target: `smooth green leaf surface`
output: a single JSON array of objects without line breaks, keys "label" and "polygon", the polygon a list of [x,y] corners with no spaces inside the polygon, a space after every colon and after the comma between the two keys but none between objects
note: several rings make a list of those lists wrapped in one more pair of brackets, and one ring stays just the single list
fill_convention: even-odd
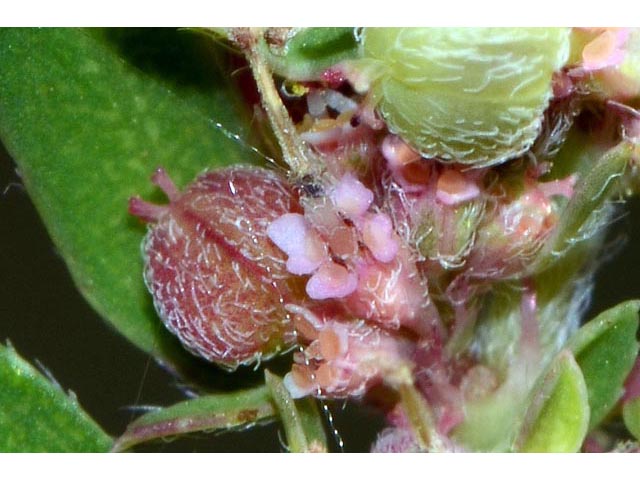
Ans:
[{"label": "smooth green leaf surface", "polygon": [[583,373],[587,387],[591,416],[589,426],[590,430],[598,425],[611,410],[622,395],[624,382],[634,364],[638,351],[638,344],[636,337],[639,322],[638,317],[640,301],[632,300],[620,304],[602,313],[579,329],[570,340],[568,344],[574,355]]},{"label": "smooth green leaf surface", "polygon": [[111,448],[112,440],[81,408],[73,394],[67,394],[40,374],[16,353],[13,348],[0,345],[0,452],[104,452]]},{"label": "smooth green leaf surface", "polygon": [[97,32],[72,29],[0,29],[0,105],[0,136],[18,165],[21,176],[56,246],[64,258],[78,287],[97,311],[119,331],[140,348],[157,356],[167,365],[185,370],[196,364],[159,322],[143,282],[140,246],[146,227],[127,213],[127,198],[137,194],[160,202],[166,201],[149,180],[154,168],[162,165],[181,188],[205,168],[252,160],[252,153],[225,136],[214,124],[220,119],[232,128],[242,120],[235,106],[237,102],[221,76],[209,80],[206,91],[178,87],[187,81],[177,77],[165,81],[157,69],[144,72],[117,55],[118,49]]},{"label": "smooth green leaf surface", "polygon": [[519,442],[520,446],[518,450],[524,452],[561,453],[570,453],[577,452],[582,444],[586,435],[589,421],[589,407],[585,382],[581,371],[570,352],[564,350],[554,362],[544,379],[532,402],[524,422],[525,427]]},{"label": "smooth green leaf surface", "polygon": [[625,425],[627,428],[634,436],[637,440],[640,440],[640,397],[639,397],[625,403],[623,409],[623,417]]},{"label": "smooth green leaf surface", "polygon": [[175,405],[145,414],[129,425],[125,433],[117,440],[113,449],[118,452],[128,449],[137,444],[156,439],[176,436],[183,434],[201,431],[211,432],[250,427],[257,424],[275,419],[276,413],[269,390],[265,387],[259,387],[254,389],[225,394],[208,395],[179,403]]},{"label": "smooth green leaf surface", "polygon": [[289,449],[292,453],[320,453],[328,451],[324,429],[320,413],[317,407],[316,400],[311,397],[307,397],[296,401],[292,398],[280,377],[265,369],[265,380],[275,404],[286,433]]}]

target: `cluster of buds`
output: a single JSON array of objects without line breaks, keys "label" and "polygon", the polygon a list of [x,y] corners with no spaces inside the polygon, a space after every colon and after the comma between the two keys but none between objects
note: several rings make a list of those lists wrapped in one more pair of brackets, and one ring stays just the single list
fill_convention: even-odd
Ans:
[{"label": "cluster of buds", "polygon": [[[639,114],[625,102],[640,92],[627,77],[637,80],[638,52],[630,50],[640,34],[624,30],[514,29],[367,29],[357,32],[357,57],[296,74],[293,91],[305,97],[307,109],[296,126],[276,89],[267,57],[287,53],[280,45],[268,45],[270,36],[248,29],[230,29],[228,36],[246,55],[289,170],[287,177],[269,169],[238,167],[203,174],[181,194],[162,171],[153,178],[171,200],[169,206],[157,206],[133,198],[129,211],[153,224],[144,243],[145,277],[160,317],[192,352],[229,369],[297,347],[285,385],[294,398],[310,395],[326,398],[364,397],[375,385],[396,392],[415,388],[433,416],[434,434],[446,437],[465,421],[466,406],[491,395],[513,370],[491,362],[473,339],[474,326],[482,320],[483,302],[505,284],[521,292],[512,308],[523,318],[517,345],[531,358],[548,358],[540,352],[558,345],[545,345],[536,303],[536,277],[549,264],[547,257],[565,254],[552,246],[580,244],[595,235],[591,219],[571,231],[563,214],[583,200],[578,195],[586,169],[559,164],[569,132],[597,129],[597,112],[613,111],[618,130],[602,127],[593,146],[603,151],[629,139]],[[387,413],[394,428],[383,435],[377,450],[396,451],[423,445],[414,435],[407,413],[395,404]],[[270,67],[287,73],[286,58],[277,58]],[[608,188],[611,178],[602,178],[602,189]]]}]

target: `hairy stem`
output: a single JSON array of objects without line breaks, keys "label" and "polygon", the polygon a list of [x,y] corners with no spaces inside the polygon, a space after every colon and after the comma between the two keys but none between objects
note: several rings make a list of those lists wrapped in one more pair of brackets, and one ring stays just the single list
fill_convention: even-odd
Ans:
[{"label": "hairy stem", "polygon": [[320,172],[320,163],[305,143],[297,136],[295,127],[279,95],[270,70],[257,48],[263,31],[256,28],[235,28],[230,30],[229,36],[242,50],[248,60],[262,100],[262,105],[266,112],[275,135],[282,150],[283,158],[291,170],[294,177],[301,178],[308,175],[317,176]]}]

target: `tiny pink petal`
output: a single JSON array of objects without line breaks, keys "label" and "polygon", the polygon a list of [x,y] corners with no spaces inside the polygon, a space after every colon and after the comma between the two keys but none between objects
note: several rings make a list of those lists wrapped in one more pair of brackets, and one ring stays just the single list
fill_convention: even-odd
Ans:
[{"label": "tiny pink petal", "polygon": [[369,249],[374,257],[379,261],[385,263],[392,261],[397,255],[399,248],[399,242],[393,228],[392,222],[388,215],[381,213],[368,216],[365,221],[362,230],[363,240],[365,244]]},{"label": "tiny pink petal", "polygon": [[395,135],[387,135],[382,142],[381,150],[391,169],[400,168],[406,165],[420,160],[421,156],[399,137]]},{"label": "tiny pink petal", "polygon": [[440,203],[447,205],[455,205],[466,202],[475,198],[480,194],[480,190],[474,180],[468,178],[462,173],[456,170],[450,169],[446,169],[440,176],[437,183],[436,198]]},{"label": "tiny pink petal", "polygon": [[343,357],[347,354],[349,343],[349,337],[347,328],[345,326],[338,323],[334,323],[321,330],[318,336],[318,342],[322,356],[326,360],[334,360],[338,358]]},{"label": "tiny pink petal", "polygon": [[287,263],[287,270],[291,273],[298,275],[303,275],[312,273],[327,259],[326,250],[320,238],[301,214],[289,213],[278,218],[269,225],[267,235],[279,248],[289,256]]},{"label": "tiny pink petal", "polygon": [[373,192],[367,188],[352,174],[349,173],[344,175],[331,194],[331,198],[337,209],[349,217],[356,218],[360,216],[366,212],[373,201]]},{"label": "tiny pink petal", "polygon": [[563,196],[569,199],[573,196],[576,179],[576,175],[572,175],[563,179],[554,180],[549,182],[543,182],[539,184],[539,188],[547,198],[556,195]]},{"label": "tiny pink petal", "polygon": [[290,372],[285,375],[283,382],[285,388],[286,388],[293,399],[297,399],[302,398],[311,394],[317,392],[317,388],[309,387],[310,386],[302,387],[296,382],[295,378],[291,372]]},{"label": "tiny pink petal", "polygon": [[355,291],[358,283],[358,279],[357,275],[349,271],[344,267],[333,262],[328,262],[323,264],[309,280],[306,286],[306,292],[312,299],[321,300],[332,298],[343,298],[349,295]]},{"label": "tiny pink petal", "polygon": [[626,29],[621,29],[607,29],[590,42],[584,47],[582,55],[583,59],[583,68],[588,71],[598,70],[619,65],[623,60],[626,53],[623,47],[627,40],[630,32]]}]

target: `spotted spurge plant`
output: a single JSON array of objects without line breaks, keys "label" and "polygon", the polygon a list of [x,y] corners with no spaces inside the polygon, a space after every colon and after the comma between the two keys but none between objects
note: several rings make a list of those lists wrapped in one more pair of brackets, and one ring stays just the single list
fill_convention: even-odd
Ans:
[{"label": "spotted spurge plant", "polygon": [[[119,438],[110,438],[69,398],[34,371],[9,345],[1,350],[0,426],[9,433],[0,450],[131,450],[143,442],[195,432],[245,428],[262,422],[281,421],[290,452],[323,452],[334,448],[325,435],[327,402],[349,401],[376,407],[388,423],[370,449],[375,452],[526,452],[637,451],[640,426],[639,300],[630,299],[590,319],[584,317],[607,228],[623,200],[637,193],[640,155],[640,30],[619,28],[196,28],[178,32],[218,56],[205,57],[218,79],[214,93],[205,95],[175,80],[159,79],[124,62],[113,41],[128,32],[11,29],[0,32],[0,64],[7,66],[0,78],[0,133],[79,288],[106,321],[194,389],[198,397],[139,416]],[[261,382],[248,389],[220,394],[208,388],[207,377],[245,375],[249,366],[264,372]],[[41,426],[42,435],[24,434],[33,422]],[[92,98],[77,97],[83,88]]]}]

